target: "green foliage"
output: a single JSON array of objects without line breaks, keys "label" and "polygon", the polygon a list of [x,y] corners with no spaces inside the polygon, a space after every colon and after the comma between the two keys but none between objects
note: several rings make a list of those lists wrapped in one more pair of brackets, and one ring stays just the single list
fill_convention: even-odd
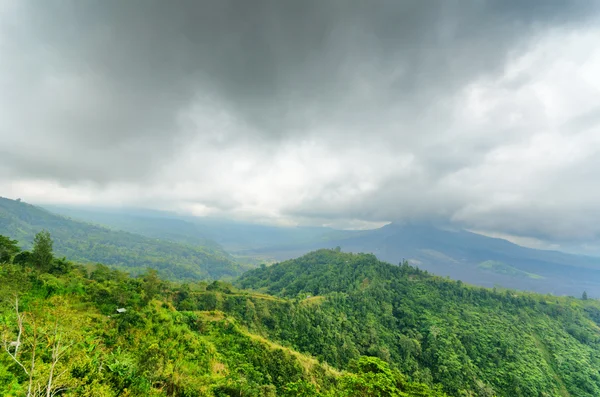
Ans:
[{"label": "green foliage", "polygon": [[32,262],[39,270],[46,271],[49,269],[53,259],[53,241],[51,237],[49,232],[44,230],[36,234],[34,240],[33,244],[33,248],[31,258]]},{"label": "green foliage", "polygon": [[[19,366],[6,351],[0,352],[0,395],[23,395],[30,384],[25,368],[32,373],[32,387],[45,395],[52,366],[52,351],[59,341],[62,354],[56,365],[54,382],[50,390],[64,396],[205,396],[237,395],[254,396],[273,396],[289,382],[298,381],[316,382],[321,386],[330,385],[336,373],[326,369],[314,360],[250,333],[236,323],[235,319],[222,312],[179,312],[173,308],[170,298],[179,294],[179,287],[158,279],[152,270],[137,278],[131,278],[120,272],[99,265],[88,278],[83,268],[71,264],[68,273],[52,275],[28,266],[25,276],[22,267],[8,264],[0,267],[0,296],[7,299],[0,301],[0,335],[7,346],[19,336],[18,315],[23,316],[22,342],[17,359],[26,366]],[[19,296],[19,313],[14,310],[14,296]],[[126,307],[126,313],[116,313],[116,307]],[[30,370],[30,362],[35,363],[35,371]]]},{"label": "green foliage", "polygon": [[323,396],[317,390],[314,384],[303,380],[298,381],[289,383],[284,386],[281,395],[284,397],[312,397]]},{"label": "green foliage", "polygon": [[431,389],[426,385],[417,383],[409,382],[399,371],[391,369],[388,364],[380,359],[373,357],[362,357],[351,362],[349,366],[350,373],[346,374],[341,378],[339,395],[351,397],[441,397],[446,395],[439,390]]},{"label": "green foliage", "polygon": [[[26,395],[30,384],[45,396],[51,373],[55,373],[50,391],[63,396],[290,396],[318,397],[391,396],[395,397],[494,396],[600,396],[600,303],[592,299],[585,300],[477,288],[430,275],[404,263],[397,267],[379,261],[372,255],[348,254],[332,250],[320,250],[298,259],[250,271],[233,285],[224,281],[175,283],[161,279],[153,268],[135,277],[106,266],[84,267],[56,257],[45,266],[36,266],[32,254],[17,253],[12,262],[0,265],[0,336],[4,351],[0,351],[0,395]],[[14,359],[9,353],[15,354],[18,362],[36,364],[32,377]],[[13,343],[22,330],[22,342],[17,356]],[[61,352],[59,360],[53,360],[55,350]],[[14,309],[17,296],[19,312]]]},{"label": "green foliage", "polygon": [[15,255],[13,259],[13,263],[15,264],[24,265],[32,263],[31,252],[27,251],[22,251]]},{"label": "green foliage", "polygon": [[400,391],[396,386],[397,382],[393,374],[388,365],[379,359],[372,357],[367,357],[351,363],[351,367],[354,373],[346,375],[341,382],[343,391],[342,395],[347,396],[382,397],[395,397],[400,396]]},{"label": "green foliage", "polygon": [[[120,271],[98,264],[91,271],[62,259],[53,259],[45,271],[29,261],[23,265],[5,264],[0,268],[0,327],[4,350],[0,356],[0,395],[24,395],[31,387],[34,394],[72,396],[243,396],[269,397],[278,395],[336,397],[363,395],[362,390],[385,390],[396,396],[442,396],[440,394],[401,394],[422,386],[410,381],[386,363],[374,358],[362,358],[349,367],[350,372],[339,372],[309,356],[261,336],[258,332],[273,314],[281,317],[295,306],[293,302],[262,294],[249,293],[224,282],[176,284],[162,280],[152,268],[135,279]],[[17,352],[13,341],[21,341]],[[115,308],[126,308],[125,312],[117,312]],[[185,306],[190,310],[176,310]]]},{"label": "green foliage", "polygon": [[20,251],[18,246],[18,242],[9,238],[5,236],[0,235],[0,263],[6,263],[10,262],[12,257]]},{"label": "green foliage", "polygon": [[514,277],[522,278],[539,279],[544,279],[544,277],[539,275],[527,272],[508,265],[504,263],[499,261],[488,260],[479,264],[477,268],[490,271],[498,274],[507,275]]},{"label": "green foliage", "polygon": [[[244,268],[234,262],[230,255],[214,244],[209,247],[173,242],[110,229],[66,218],[28,204],[0,197],[0,233],[20,241],[25,249],[31,249],[34,236],[41,230],[46,230],[53,236],[55,253],[81,263],[100,263],[112,266],[138,275],[148,268],[156,269],[162,277],[170,279],[215,279],[233,277],[241,274]],[[19,258],[19,263],[29,263],[29,258]]]},{"label": "green foliage", "polygon": [[268,315],[257,311],[256,327],[269,336],[302,352],[306,352],[338,368],[348,368],[348,364],[362,355],[378,357],[408,376],[410,380],[431,386],[438,382],[449,395],[506,396],[600,396],[600,333],[597,325],[600,318],[599,301],[563,298],[511,291],[498,291],[473,287],[431,275],[407,265],[393,266],[379,261],[372,255],[339,253],[334,250],[320,250],[297,259],[250,271],[241,277],[236,286],[269,293],[291,300],[292,305],[284,309],[270,308]]}]

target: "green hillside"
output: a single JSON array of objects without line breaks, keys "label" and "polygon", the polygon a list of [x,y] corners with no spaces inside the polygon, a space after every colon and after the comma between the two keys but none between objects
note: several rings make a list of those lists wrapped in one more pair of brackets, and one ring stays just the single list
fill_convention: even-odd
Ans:
[{"label": "green hillside", "polygon": [[35,234],[43,229],[48,230],[54,239],[56,253],[71,260],[84,263],[102,263],[134,273],[139,273],[148,268],[158,269],[162,276],[173,279],[215,279],[239,275],[244,269],[234,262],[231,257],[215,244],[210,247],[196,246],[177,243],[106,228],[74,220],[54,214],[38,207],[18,201],[0,198],[0,233],[19,241],[25,249],[29,248]]},{"label": "green hillside", "polygon": [[[62,376],[54,383],[68,396],[281,396],[330,397],[370,396],[409,397],[455,396],[510,397],[550,396],[595,397],[600,395],[600,301],[585,298],[580,299],[475,287],[428,274],[405,263],[397,267],[380,261],[370,254],[351,254],[333,250],[319,250],[299,258],[246,272],[232,285],[222,281],[181,283],[162,281],[152,270],[134,278],[100,264],[91,270],[45,254],[43,238],[39,238],[30,256],[19,254],[10,239],[0,238],[0,305],[0,327],[4,348],[0,357],[0,395],[22,395],[31,382],[46,391],[53,361],[52,348],[69,346],[54,367]],[[14,308],[18,296],[25,342],[18,361],[10,355],[18,345],[19,318]],[[30,382],[26,370],[16,362],[35,363],[35,374]]]},{"label": "green hillside", "polygon": [[0,396],[156,396],[335,397],[387,396],[402,397],[445,397],[437,388],[412,381],[382,360],[371,357],[360,357],[341,371],[259,334],[259,321],[267,322],[272,315],[293,305],[290,301],[269,296],[241,291],[221,282],[181,284],[163,281],[152,271],[135,278],[100,265],[91,273],[84,267],[53,258],[42,264],[35,259],[40,249],[35,247],[31,260],[12,264],[15,252],[9,239],[0,239],[1,252],[11,252],[11,259],[0,261]]},{"label": "green hillside", "polygon": [[507,275],[515,277],[523,278],[538,279],[543,279],[544,277],[539,275],[523,271],[502,262],[489,260],[483,262],[478,265],[478,268],[495,273],[500,274]]},{"label": "green hillside", "polygon": [[429,383],[440,383],[450,396],[600,396],[600,305],[597,301],[479,288],[434,276],[407,265],[395,266],[378,261],[373,255],[340,253],[333,250],[320,250],[299,258],[245,273],[236,285],[288,299],[295,303],[263,322],[263,329],[270,337],[340,368],[360,355],[376,356],[390,363],[414,379]]},{"label": "green hillside", "polygon": [[277,252],[299,252],[297,256],[312,251],[306,248],[317,244],[320,248],[330,240],[359,235],[362,232],[336,230],[324,227],[295,227],[273,226],[216,218],[181,215],[169,212],[131,208],[94,208],[67,206],[45,206],[50,211],[75,219],[147,236],[188,244],[210,246],[217,244],[239,257],[253,259],[257,257],[270,259],[277,256]]},{"label": "green hillside", "polygon": [[125,210],[112,210],[115,211],[83,209],[76,207],[52,206],[45,205],[44,208],[50,211],[73,219],[107,227],[113,229],[130,232],[148,237],[196,246],[200,246],[217,250],[224,251],[221,246],[206,234],[210,232],[210,228],[203,228],[196,224],[176,217],[170,213],[157,211],[148,213],[130,213]]}]

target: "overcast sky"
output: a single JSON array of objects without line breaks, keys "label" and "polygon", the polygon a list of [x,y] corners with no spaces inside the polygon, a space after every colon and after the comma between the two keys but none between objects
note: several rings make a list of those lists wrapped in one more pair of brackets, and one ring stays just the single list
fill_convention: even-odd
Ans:
[{"label": "overcast sky", "polygon": [[402,220],[441,222],[493,234],[516,236],[541,246],[596,246],[600,229],[600,1],[522,0],[357,1],[349,0],[256,1],[0,0],[0,195],[30,202],[105,205],[130,205],[292,224],[326,224],[341,227],[357,227]]}]

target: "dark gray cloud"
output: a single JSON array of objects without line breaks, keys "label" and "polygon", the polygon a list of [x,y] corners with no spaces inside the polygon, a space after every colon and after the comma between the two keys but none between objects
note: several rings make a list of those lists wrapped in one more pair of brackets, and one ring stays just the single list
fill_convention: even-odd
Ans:
[{"label": "dark gray cloud", "polygon": [[[592,238],[598,229],[571,212],[570,205],[590,210],[578,196],[573,198],[557,185],[568,175],[569,191],[581,193],[597,174],[591,145],[597,141],[597,109],[579,105],[561,106],[557,97],[594,99],[598,91],[582,71],[576,84],[565,79],[594,55],[592,41],[600,3],[590,0],[529,2],[500,0],[378,1],[55,1],[37,2],[6,0],[0,15],[0,174],[7,182],[0,187],[10,193],[21,190],[45,199],[131,201],[161,206],[167,203],[197,211],[219,211],[235,215],[281,218],[380,221],[409,218],[432,218],[512,234],[561,238]],[[573,156],[547,161],[535,139],[547,142],[550,156],[556,145],[573,144]],[[578,219],[575,233],[564,220]],[[537,205],[551,195],[555,204]],[[529,172],[520,172],[532,162]]]}]

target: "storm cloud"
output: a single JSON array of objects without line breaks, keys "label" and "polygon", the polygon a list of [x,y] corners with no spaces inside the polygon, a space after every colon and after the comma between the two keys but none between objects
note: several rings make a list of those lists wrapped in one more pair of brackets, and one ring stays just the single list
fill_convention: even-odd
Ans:
[{"label": "storm cloud", "polygon": [[594,244],[600,233],[600,101],[600,12],[597,1],[365,1],[36,1],[0,0],[0,194],[33,202],[137,205],[274,222],[348,226],[406,220],[442,222],[485,232],[539,239],[550,244]]}]

